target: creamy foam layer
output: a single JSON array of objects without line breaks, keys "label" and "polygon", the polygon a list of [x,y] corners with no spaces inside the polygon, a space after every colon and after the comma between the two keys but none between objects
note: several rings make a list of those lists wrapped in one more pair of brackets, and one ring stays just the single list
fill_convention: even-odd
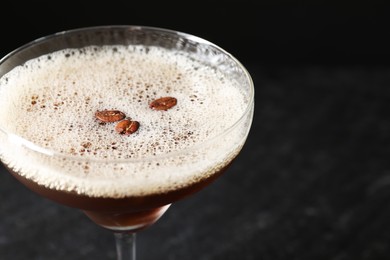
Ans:
[{"label": "creamy foam layer", "polygon": [[[242,115],[248,105],[237,81],[215,68],[203,64],[184,53],[155,47],[129,46],[93,46],[81,49],[67,49],[37,58],[13,70],[0,79],[0,127],[15,135],[0,138],[0,151],[3,161],[20,174],[49,188],[72,191],[93,196],[108,196],[113,197],[138,196],[180,188],[208,177],[223,167],[239,152],[246,134],[246,128],[238,126],[219,140],[206,142],[234,124]],[[115,123],[100,124],[94,116],[95,112],[106,109],[118,109],[141,124],[139,130],[130,136],[121,135],[114,131]],[[169,96],[177,98],[177,105],[166,111],[156,111],[149,108],[149,104],[153,99]],[[19,137],[29,141],[27,146],[33,147],[37,152],[13,144],[25,142]],[[189,152],[185,149],[199,146],[203,147]]]}]

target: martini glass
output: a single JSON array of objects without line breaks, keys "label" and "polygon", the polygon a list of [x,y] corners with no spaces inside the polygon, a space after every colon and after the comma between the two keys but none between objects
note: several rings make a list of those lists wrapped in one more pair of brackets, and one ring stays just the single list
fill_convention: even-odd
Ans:
[{"label": "martini glass", "polygon": [[[80,210],[96,224],[113,232],[115,236],[117,255],[118,259],[136,259],[136,248],[135,237],[138,232],[156,222],[173,203],[197,192],[217,179],[229,166],[240,152],[246,140],[252,123],[254,104],[254,87],[250,75],[239,61],[223,49],[208,41],[192,35],[162,28],[140,26],[114,25],[82,28],[61,32],[38,39],[22,46],[5,56],[0,62],[0,101],[2,108],[0,115],[0,157],[2,162],[13,176],[32,191],[60,204]],[[162,130],[161,135],[172,135],[161,149],[156,145],[140,155],[117,153],[118,144],[112,142],[108,154],[96,149],[91,153],[93,142],[84,143],[79,151],[62,149],[61,145],[52,145],[49,141],[51,132],[44,137],[45,142],[38,141],[30,136],[30,132],[45,133],[49,130],[46,124],[51,125],[49,121],[54,120],[54,129],[61,128],[65,123],[67,130],[60,135],[53,134],[53,139],[64,138],[63,144],[71,143],[77,130],[87,137],[88,132],[76,115],[66,120],[53,116],[46,117],[42,123],[34,125],[35,121],[40,122],[39,114],[29,119],[29,113],[39,105],[41,109],[49,110],[49,105],[37,104],[42,101],[42,93],[28,100],[31,104],[25,113],[15,113],[26,98],[16,98],[26,87],[19,84],[26,84],[17,80],[18,74],[11,74],[19,68],[29,68],[28,60],[37,59],[51,59],[53,53],[65,50],[65,58],[91,47],[98,49],[103,46],[111,46],[111,50],[115,51],[122,46],[139,46],[147,54],[156,47],[162,50],[178,52],[197,65],[190,68],[200,75],[206,70],[218,76],[209,80],[217,81],[216,88],[211,91],[212,95],[190,95],[187,102],[200,102],[190,111],[199,117],[207,117],[200,123],[196,121],[192,126],[189,122],[178,130],[175,125],[168,125]],[[51,108],[55,110],[62,109],[66,111],[68,103],[77,102],[81,98],[87,102],[78,105],[86,108],[103,96],[104,92],[83,91],[83,86],[78,86],[74,92],[75,100],[59,103],[54,102],[60,95],[54,96],[49,83],[46,99],[51,100]],[[133,135],[119,138],[136,138],[147,130],[154,127],[143,122],[138,132]],[[219,96],[228,91],[224,85],[234,86],[235,94],[220,100]],[[168,111],[154,111],[163,117],[165,112],[173,115],[177,111],[174,107]],[[109,129],[110,124],[96,123],[95,128]],[[29,123],[22,125],[26,120],[18,121],[19,117],[27,115]],[[13,92],[4,90],[10,84],[15,84]],[[33,84],[41,84],[40,77],[36,77]],[[203,138],[193,138],[198,131]],[[164,66],[164,58],[160,65],[162,71]],[[95,83],[97,75],[90,76]],[[113,129],[110,134],[119,136]],[[175,88],[168,93],[175,95]],[[178,98],[178,106],[184,102]],[[95,141],[93,134],[89,140]],[[203,87],[199,84],[199,93]],[[221,113],[225,110],[234,112]],[[142,120],[142,114],[137,116]],[[133,73],[129,67],[129,74]]]}]

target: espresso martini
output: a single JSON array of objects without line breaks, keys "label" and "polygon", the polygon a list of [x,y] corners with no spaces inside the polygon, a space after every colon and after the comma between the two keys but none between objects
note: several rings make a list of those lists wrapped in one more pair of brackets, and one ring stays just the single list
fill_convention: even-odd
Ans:
[{"label": "espresso martini", "polygon": [[[30,60],[12,69],[0,79],[0,159],[17,179],[36,192],[48,198],[68,206],[81,209],[94,221],[104,227],[116,230],[136,230],[150,225],[162,215],[172,202],[198,191],[219,176],[239,153],[247,136],[252,114],[247,112],[251,104],[234,74],[200,59],[193,53],[153,46],[131,45],[110,45],[92,46],[59,50]],[[247,124],[235,124],[240,120],[247,120]]]}]

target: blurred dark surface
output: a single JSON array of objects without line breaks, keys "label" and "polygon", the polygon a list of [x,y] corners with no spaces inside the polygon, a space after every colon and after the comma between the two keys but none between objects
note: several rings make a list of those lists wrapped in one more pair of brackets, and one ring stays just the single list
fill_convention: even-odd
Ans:
[{"label": "blurred dark surface", "polygon": [[[25,3],[14,2],[2,11],[8,13],[13,19],[1,17],[2,31],[0,46],[1,56],[36,38],[59,31],[79,27],[108,24],[130,24],[156,26],[187,32],[208,39],[232,53],[246,66],[254,80],[256,92],[256,109],[252,129],[244,149],[230,169],[217,181],[194,196],[175,203],[157,223],[139,234],[137,243],[139,259],[224,259],[301,260],[324,259],[333,260],[390,259],[390,94],[390,51],[388,37],[388,8],[383,5],[303,5],[283,3],[244,1],[181,2],[177,5],[163,2],[138,4],[130,1],[111,1],[104,6],[97,2],[62,3],[40,1]],[[114,239],[111,233],[95,225],[79,211],[55,204],[32,193],[0,168],[0,259],[115,259]]]}]

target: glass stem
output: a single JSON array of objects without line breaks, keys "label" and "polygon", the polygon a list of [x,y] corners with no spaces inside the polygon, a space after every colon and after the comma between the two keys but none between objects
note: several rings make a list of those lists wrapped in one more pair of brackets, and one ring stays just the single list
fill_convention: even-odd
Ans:
[{"label": "glass stem", "polygon": [[136,260],[136,233],[126,232],[116,232],[115,234],[114,232],[115,237],[117,256],[117,260]]}]

